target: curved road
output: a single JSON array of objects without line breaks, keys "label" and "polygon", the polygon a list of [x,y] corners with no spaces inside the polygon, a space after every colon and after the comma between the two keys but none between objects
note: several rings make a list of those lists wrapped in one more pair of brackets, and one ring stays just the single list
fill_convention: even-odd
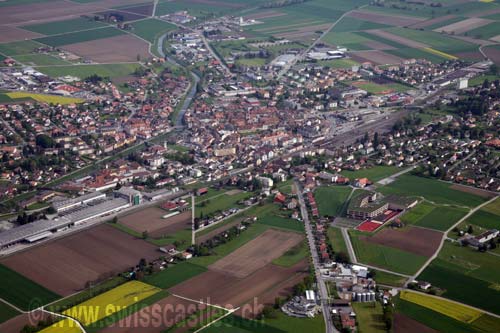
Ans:
[{"label": "curved road", "polygon": [[[184,126],[183,123],[184,116],[187,110],[192,102],[195,95],[197,91],[197,87],[201,79],[198,75],[191,71],[190,73],[195,83],[192,83],[189,91],[185,97],[183,104],[178,114],[175,122],[175,126],[180,128]],[[169,62],[177,66],[183,67],[173,59],[165,55],[163,48],[164,41],[168,33],[164,33],[158,40],[158,53]]]}]

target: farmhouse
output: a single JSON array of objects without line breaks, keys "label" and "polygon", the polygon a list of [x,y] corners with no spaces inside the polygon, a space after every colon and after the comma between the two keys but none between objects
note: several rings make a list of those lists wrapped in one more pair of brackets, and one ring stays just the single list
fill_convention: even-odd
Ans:
[{"label": "farmhouse", "polygon": [[355,197],[350,201],[347,214],[350,218],[357,219],[364,219],[373,218],[384,213],[389,207],[389,204],[385,201],[381,200],[376,192],[368,192],[367,192]]}]

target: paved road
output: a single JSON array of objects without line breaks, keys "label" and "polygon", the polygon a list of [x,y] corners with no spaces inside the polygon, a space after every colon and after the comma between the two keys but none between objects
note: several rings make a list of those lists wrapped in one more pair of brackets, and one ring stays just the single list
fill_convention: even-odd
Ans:
[{"label": "paved road", "polygon": [[358,263],[356,255],[352,245],[352,243],[348,234],[347,228],[341,228],[341,232],[348,251],[349,256],[352,263]]},{"label": "paved road", "polygon": [[424,264],[414,275],[410,277],[405,284],[405,287],[410,283],[416,279],[428,266],[438,255],[442,248],[447,237],[447,234],[460,224],[477,211],[488,204],[489,204],[496,200],[498,197],[497,195],[488,201],[470,210],[463,218],[458,221],[447,230],[443,234],[439,247],[437,248],[435,252]]},{"label": "paved road", "polygon": [[329,297],[325,282],[320,273],[320,266],[319,257],[316,246],[311,224],[309,218],[302,192],[302,189],[299,183],[295,180],[295,185],[297,189],[298,198],[300,205],[301,213],[304,223],[309,246],[311,255],[313,260],[313,264],[316,278],[318,286],[318,292],[320,296],[321,300],[322,310],[325,322],[326,330],[327,333],[338,333],[338,330],[334,327],[329,304]]}]

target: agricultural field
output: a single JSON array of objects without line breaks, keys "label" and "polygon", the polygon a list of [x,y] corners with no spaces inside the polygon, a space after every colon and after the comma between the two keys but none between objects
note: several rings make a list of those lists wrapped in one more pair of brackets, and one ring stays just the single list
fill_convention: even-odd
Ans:
[{"label": "agricultural field", "polygon": [[327,231],[327,233],[330,245],[331,245],[334,252],[337,253],[341,252],[347,254],[348,252],[347,247],[346,245],[340,229],[341,228],[329,227]]},{"label": "agricultural field", "polygon": [[53,95],[42,94],[22,92],[10,92],[5,94],[10,98],[14,100],[19,99],[24,99],[28,98],[39,102],[53,104],[60,104],[64,105],[69,104],[82,103],[84,100],[77,98],[68,97]]},{"label": "agricultural field", "polygon": [[207,268],[188,262],[183,262],[170,266],[166,269],[152,275],[146,276],[145,281],[147,283],[162,289],[168,289],[178,284],[191,278],[207,271]]},{"label": "agricultural field", "polygon": [[158,238],[165,234],[172,234],[184,229],[191,229],[191,213],[190,211],[178,214],[168,218],[162,218],[171,212],[155,207],[150,207],[145,209],[134,212],[118,219],[118,223],[123,225],[135,231],[139,234],[146,230],[152,238]]},{"label": "agricultural field", "polygon": [[441,231],[446,231],[453,225],[466,215],[467,211],[465,209],[442,206],[435,205],[424,201],[422,201],[415,207],[406,212],[401,218],[401,221],[407,224],[429,228]]},{"label": "agricultural field", "polygon": [[363,20],[352,17],[346,17],[339,21],[331,31],[338,32],[348,32],[368,30],[375,29],[379,29],[391,27],[389,25],[373,22]]},{"label": "agricultural field", "polygon": [[205,333],[267,333],[271,332],[276,333],[283,333],[287,332],[292,333],[300,333],[304,332],[319,333],[324,332],[325,328],[322,316],[317,316],[314,318],[296,318],[287,316],[280,312],[276,318],[268,318],[262,321],[244,319],[235,315],[228,316],[200,332]]},{"label": "agricultural field", "polygon": [[223,195],[208,199],[196,205],[196,217],[205,216],[217,213],[217,212],[226,210],[234,207],[243,208],[243,206],[238,204],[239,201],[248,199],[254,194],[243,191],[235,194],[230,194],[224,193]]},{"label": "agricultural field", "polygon": [[36,67],[37,70],[47,75],[55,78],[69,75],[84,79],[94,74],[104,77],[114,78],[131,75],[142,66],[138,63],[128,63],[126,64],[99,64],[77,65],[60,66]]},{"label": "agricultural field", "polygon": [[62,59],[52,55],[48,54],[25,54],[21,55],[17,55],[13,57],[16,61],[28,66],[40,66],[61,65],[69,65],[70,63]]},{"label": "agricultural field", "polygon": [[[118,274],[138,263],[140,259],[144,258],[149,261],[160,257],[157,247],[142,240],[128,235],[107,225],[99,225],[99,226],[77,233],[56,240],[0,260],[2,264],[47,288],[55,293],[63,295],[69,295],[83,289],[87,282],[99,280]],[[73,263],[78,263],[77,268]],[[86,249],[83,253],[80,249]]]},{"label": "agricultural field", "polygon": [[452,189],[452,185],[447,183],[432,179],[425,178],[412,175],[402,175],[395,181],[378,189],[384,194],[393,194],[417,197],[423,197],[427,200],[440,204],[447,204],[470,207],[476,207],[485,201],[485,198],[472,194]]},{"label": "agricultural field", "polygon": [[[482,333],[489,332],[493,333],[495,331],[485,331],[476,329],[471,325],[457,320],[422,306],[400,299],[396,299],[396,311],[394,324],[395,328],[401,326],[408,327],[408,320],[411,324],[409,329],[401,331],[396,330],[396,332],[413,332],[418,333],[423,332],[427,333],[440,332],[459,332]],[[481,321],[482,316],[478,318],[477,322]]]},{"label": "agricultural field", "polygon": [[344,206],[345,202],[348,198],[352,190],[350,187],[344,186],[324,186],[318,187],[315,191],[314,196],[317,203],[319,212],[321,216],[338,216],[342,214],[342,210]]},{"label": "agricultural field", "polygon": [[12,56],[32,53],[36,48],[43,46],[44,45],[35,41],[29,40],[24,41],[17,41],[8,43],[4,43],[0,44],[0,53],[8,56]]},{"label": "agricultural field", "polygon": [[176,26],[167,22],[155,19],[145,19],[132,23],[132,32],[136,35],[152,43],[162,34],[176,29]]},{"label": "agricultural field", "polygon": [[56,47],[64,46],[65,45],[91,41],[101,39],[113,37],[124,34],[126,33],[116,28],[110,27],[102,28],[91,30],[75,32],[64,34],[46,37],[36,39],[37,42],[51,46]]},{"label": "agricultural field", "polygon": [[271,262],[275,265],[286,267],[290,267],[297,264],[309,255],[309,249],[306,242],[302,241],[285,252],[282,256],[275,259]]},{"label": "agricultural field", "polygon": [[457,303],[419,293],[403,290],[400,294],[400,299],[417,304],[462,322],[471,323],[480,317],[484,313],[474,309]]},{"label": "agricultural field", "polygon": [[344,170],[341,172],[343,176],[347,177],[352,180],[363,178],[367,178],[372,181],[376,182],[385,178],[389,177],[394,174],[401,170],[396,167],[388,166],[377,166],[365,169],[362,169],[355,171]]},{"label": "agricultural field", "polygon": [[[457,301],[499,314],[500,312],[500,304],[495,301],[500,295],[500,289],[497,287],[500,275],[500,257],[490,254],[481,253],[473,249],[448,242],[445,242],[444,246],[436,259],[421,274],[417,279],[428,281],[435,286],[445,290],[442,296]],[[452,279],[448,278],[453,275]],[[465,285],[469,287],[464,288]]]},{"label": "agricultural field", "polygon": [[363,233],[355,231],[350,231],[349,233],[357,258],[360,263],[364,263],[396,272],[404,274],[410,274],[414,273],[423,265],[426,260],[426,257],[409,252],[387,246],[373,243],[367,241],[366,237]]},{"label": "agricultural field", "polygon": [[[389,92],[399,93],[400,92],[404,92],[410,89],[409,87],[398,83],[380,84],[375,82],[369,81],[355,81],[350,83],[361,89],[373,94],[386,94]],[[377,167],[380,168],[385,168],[392,169],[392,167]],[[378,169],[376,167],[371,169]]]},{"label": "agricultural field", "polygon": [[51,302],[59,298],[60,296],[13,270],[1,263],[0,266],[0,298],[1,298],[18,307],[23,310],[31,310],[29,307],[35,305],[31,302],[36,298],[38,301],[37,306]]},{"label": "agricultural field", "polygon": [[356,319],[359,324],[359,332],[382,333],[387,332],[386,326],[383,320],[383,311],[382,306],[380,302],[362,303],[357,302],[353,304],[353,309],[356,314]]},{"label": "agricultural field", "polygon": [[[0,301],[0,324],[5,322],[14,317],[20,314],[20,313],[8,305],[3,302]],[[1,326],[0,328],[1,330]]]},{"label": "agricultural field", "polygon": [[87,18],[79,17],[79,18],[45,23],[23,26],[22,28],[33,32],[45,35],[52,35],[64,33],[68,33],[77,31],[88,30],[107,26],[107,24]]},{"label": "agricultural field", "polygon": [[371,269],[370,271],[375,274],[374,278],[378,285],[385,285],[398,287],[402,287],[406,281],[407,280],[405,277],[394,274],[388,273],[383,271],[375,270]]}]

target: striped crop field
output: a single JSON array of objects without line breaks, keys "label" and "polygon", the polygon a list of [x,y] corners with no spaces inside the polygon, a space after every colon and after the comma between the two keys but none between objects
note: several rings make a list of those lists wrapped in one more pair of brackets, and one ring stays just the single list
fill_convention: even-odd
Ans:
[{"label": "striped crop field", "polygon": [[[88,326],[98,321],[124,309],[161,291],[161,289],[139,281],[130,281],[111,290],[90,299],[63,312],[63,315],[73,318],[83,325]],[[69,319],[65,319],[41,331],[41,333],[74,333],[81,331],[75,322]]]},{"label": "striped crop field", "polygon": [[402,290],[400,297],[402,299],[427,308],[452,318],[465,323],[471,323],[483,315],[483,312],[454,302],[429,296],[423,294]]},{"label": "striped crop field", "polygon": [[65,105],[66,104],[81,103],[85,100],[78,98],[60,96],[34,93],[20,92],[10,92],[5,94],[12,99],[19,99],[30,98],[39,102]]},{"label": "striped crop field", "polygon": [[442,57],[451,60],[455,60],[459,58],[447,53],[438,50],[432,49],[434,48],[430,48],[426,47],[428,48],[424,48],[422,49],[428,52]]}]

